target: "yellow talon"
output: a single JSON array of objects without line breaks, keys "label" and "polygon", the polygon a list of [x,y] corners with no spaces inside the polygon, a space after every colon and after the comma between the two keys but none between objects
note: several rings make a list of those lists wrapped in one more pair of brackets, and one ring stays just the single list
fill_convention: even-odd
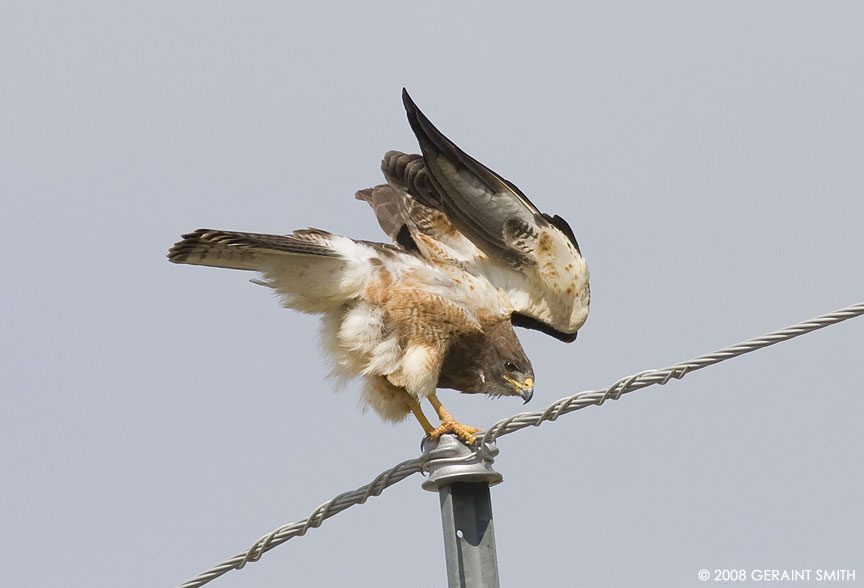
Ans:
[{"label": "yellow talon", "polygon": [[447,433],[454,434],[466,443],[470,445],[474,443],[475,439],[475,435],[480,429],[462,424],[456,421],[451,419],[442,422],[440,426],[427,434],[428,438],[434,441],[439,439],[443,434]]},{"label": "yellow talon", "polygon": [[431,431],[427,431],[427,436],[433,441],[439,439],[442,434],[449,433],[454,434],[468,444],[473,444],[475,439],[474,434],[480,431],[480,429],[462,424],[456,421],[449,412],[443,406],[434,393],[429,395],[429,400],[439,417],[441,423],[440,426]]}]

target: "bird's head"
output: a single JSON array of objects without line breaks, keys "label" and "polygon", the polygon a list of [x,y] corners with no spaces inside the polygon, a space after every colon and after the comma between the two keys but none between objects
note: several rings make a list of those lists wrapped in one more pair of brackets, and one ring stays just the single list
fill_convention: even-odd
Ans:
[{"label": "bird's head", "polygon": [[481,393],[493,396],[520,396],[526,404],[533,396],[534,384],[534,374],[530,359],[526,356],[509,319],[494,323],[486,327],[482,332],[463,335],[453,342],[445,357],[439,377],[438,387],[455,389],[465,393]]}]

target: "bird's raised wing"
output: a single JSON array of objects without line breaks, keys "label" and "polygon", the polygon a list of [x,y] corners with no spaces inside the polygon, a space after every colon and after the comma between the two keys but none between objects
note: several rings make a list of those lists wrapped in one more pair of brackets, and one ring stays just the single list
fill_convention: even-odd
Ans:
[{"label": "bird's raised wing", "polygon": [[409,122],[421,148],[429,179],[437,190],[445,211],[451,222],[485,253],[501,257],[513,262],[520,257],[520,252],[505,236],[505,228],[508,224],[532,224],[540,212],[520,190],[493,171],[468,155],[440,132],[419,109],[403,88],[403,99]]},{"label": "bird's raised wing", "polygon": [[473,273],[482,275],[507,294],[515,310],[512,321],[515,325],[540,330],[565,341],[572,341],[587,317],[590,298],[587,267],[572,230],[563,218],[542,213],[516,186],[464,152],[436,128],[403,90],[403,99],[410,124],[423,152],[423,156],[388,151],[381,166],[389,185],[376,187],[379,202],[388,201],[387,207],[375,207],[372,191],[361,191],[358,196],[373,205],[382,227],[403,247],[414,245],[423,256],[440,262],[457,263]]}]

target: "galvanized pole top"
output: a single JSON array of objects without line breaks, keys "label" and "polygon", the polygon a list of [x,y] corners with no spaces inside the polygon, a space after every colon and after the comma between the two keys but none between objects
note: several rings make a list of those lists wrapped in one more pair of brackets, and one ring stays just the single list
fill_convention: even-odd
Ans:
[{"label": "galvanized pole top", "polygon": [[456,482],[485,483],[491,486],[499,483],[504,479],[501,474],[492,469],[493,457],[499,452],[494,446],[488,445],[483,452],[476,452],[464,444],[454,435],[444,434],[437,441],[423,440],[421,447],[424,455],[428,455],[434,450],[435,456],[426,463],[425,471],[429,474],[427,478],[421,485],[423,489],[435,492],[442,486]]}]

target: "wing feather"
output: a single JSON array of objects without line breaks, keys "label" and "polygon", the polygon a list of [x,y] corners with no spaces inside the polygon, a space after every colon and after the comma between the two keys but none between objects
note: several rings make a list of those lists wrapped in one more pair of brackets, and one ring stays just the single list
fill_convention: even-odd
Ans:
[{"label": "wing feather", "polygon": [[290,235],[274,235],[205,229],[199,229],[194,232],[182,235],[182,240],[178,242],[169,250],[168,258],[172,263],[210,266],[244,270],[262,271],[276,261],[288,255],[312,255],[324,257],[338,257],[338,253],[331,248],[329,239],[333,236],[323,231],[312,229],[296,231]]},{"label": "wing feather", "polygon": [[395,192],[390,197],[401,201],[400,220],[425,258],[458,265],[485,278],[507,293],[519,317],[513,324],[542,331],[563,340],[572,340],[587,317],[590,298],[588,269],[571,228],[563,218],[542,213],[515,185],[464,152],[434,126],[403,89],[403,101],[409,121],[423,152],[423,156],[388,152],[382,165],[385,176]]},{"label": "wing feather", "polygon": [[281,297],[284,305],[306,312],[323,312],[339,306],[346,301],[359,296],[369,277],[373,272],[380,256],[393,253],[384,246],[357,241],[315,229],[298,230],[288,235],[274,235],[205,229],[200,229],[186,235],[169,250],[168,259],[175,263],[210,266],[262,272],[263,280],[254,282],[273,288]]},{"label": "wing feather", "polygon": [[503,224],[510,218],[517,218],[531,223],[541,213],[518,188],[478,161],[468,155],[439,131],[414,103],[407,92],[403,90],[403,100],[410,125],[420,145],[431,181],[438,191],[445,210],[452,223],[483,251],[491,255],[504,253],[509,247],[502,237]]}]

